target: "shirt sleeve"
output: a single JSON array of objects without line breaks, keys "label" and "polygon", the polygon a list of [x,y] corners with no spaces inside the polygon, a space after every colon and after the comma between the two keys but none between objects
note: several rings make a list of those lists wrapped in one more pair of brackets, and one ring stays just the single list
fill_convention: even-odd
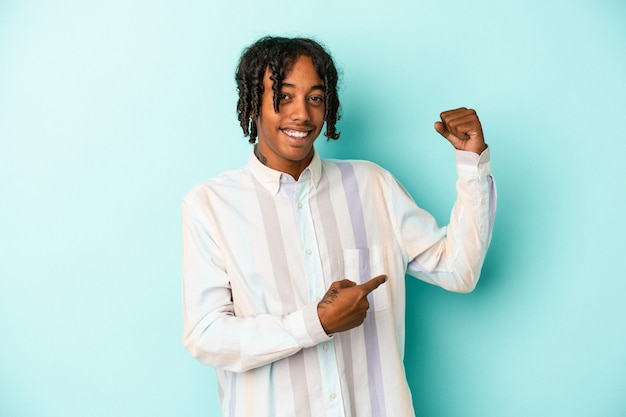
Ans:
[{"label": "shirt sleeve", "polygon": [[183,313],[184,328],[183,342],[188,351],[201,362],[210,366],[236,372],[241,372],[264,365],[294,354],[303,348],[313,346],[330,338],[324,331],[317,314],[317,302],[310,303],[298,310],[283,316],[264,314],[254,316],[240,317],[236,315],[232,297],[231,284],[220,248],[210,232],[210,221],[204,216],[196,201],[183,200]]},{"label": "shirt sleeve", "polygon": [[408,264],[407,273],[424,281],[454,292],[470,292],[475,288],[491,239],[496,207],[497,197],[495,184],[490,168],[490,152],[488,147],[481,155],[464,151],[455,151],[458,178],[456,183],[457,199],[452,210],[449,225],[439,228],[434,218],[418,207],[403,189],[397,191],[393,197],[394,209],[401,214],[398,226],[407,252]]}]

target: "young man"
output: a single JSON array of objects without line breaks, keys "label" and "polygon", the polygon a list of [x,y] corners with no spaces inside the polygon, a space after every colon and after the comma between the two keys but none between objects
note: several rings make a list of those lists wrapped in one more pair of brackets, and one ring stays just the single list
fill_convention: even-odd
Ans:
[{"label": "young man", "polygon": [[329,54],[313,40],[265,37],[243,52],[237,72],[239,119],[244,132],[255,145],[246,166],[203,182],[186,195],[183,202],[184,345],[199,361],[216,368],[223,416],[374,416],[401,417],[414,415],[403,365],[405,296],[405,273],[452,291],[465,292],[474,289],[489,245],[495,206],[495,190],[489,167],[489,154],[476,113],[464,108],[442,113],[434,128],[456,148],[458,197],[448,227],[439,227],[431,215],[420,209],[397,181],[388,172],[370,162],[322,160],[313,145],[325,125],[327,137],[337,139],[336,122],[338,118],[337,72]]}]

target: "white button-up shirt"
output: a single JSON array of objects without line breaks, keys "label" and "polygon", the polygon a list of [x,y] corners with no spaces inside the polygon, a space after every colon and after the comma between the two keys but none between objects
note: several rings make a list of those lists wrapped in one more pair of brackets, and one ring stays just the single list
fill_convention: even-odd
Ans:
[{"label": "white button-up shirt", "polygon": [[[439,227],[433,217],[418,206],[391,174],[371,162],[323,160],[316,154],[298,180],[263,165],[251,154],[247,165],[203,182],[188,193],[183,200],[183,243],[184,344],[193,356],[216,369],[222,413],[229,417],[357,416],[402,417],[414,415],[403,365],[405,321],[405,273],[457,293],[471,291],[476,285],[491,237],[496,198],[487,149],[481,156],[456,150],[458,195],[448,227]],[[359,284],[384,273],[389,279],[369,295],[370,307],[365,322],[355,329],[329,336],[324,332],[317,314],[317,304],[334,280],[349,279]]]}]

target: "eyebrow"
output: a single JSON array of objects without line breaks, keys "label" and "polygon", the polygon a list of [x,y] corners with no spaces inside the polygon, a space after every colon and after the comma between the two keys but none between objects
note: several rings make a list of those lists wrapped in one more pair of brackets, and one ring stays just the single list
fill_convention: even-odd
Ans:
[{"label": "eyebrow", "polygon": [[[310,90],[320,90],[325,91],[325,86],[322,84],[318,85],[315,85],[310,88]],[[297,87],[293,84],[288,83],[284,83],[283,82],[282,87],[286,87],[295,88]]]}]

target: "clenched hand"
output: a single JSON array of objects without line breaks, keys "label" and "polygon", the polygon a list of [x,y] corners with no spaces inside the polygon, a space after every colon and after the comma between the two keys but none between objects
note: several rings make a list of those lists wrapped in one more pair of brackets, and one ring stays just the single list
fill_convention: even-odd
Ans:
[{"label": "clenched hand", "polygon": [[434,126],[436,131],[449,141],[456,149],[461,150],[474,152],[480,154],[488,147],[485,143],[481,124],[476,113],[473,109],[459,108],[460,109],[446,111],[441,113],[441,121],[437,121]]}]

